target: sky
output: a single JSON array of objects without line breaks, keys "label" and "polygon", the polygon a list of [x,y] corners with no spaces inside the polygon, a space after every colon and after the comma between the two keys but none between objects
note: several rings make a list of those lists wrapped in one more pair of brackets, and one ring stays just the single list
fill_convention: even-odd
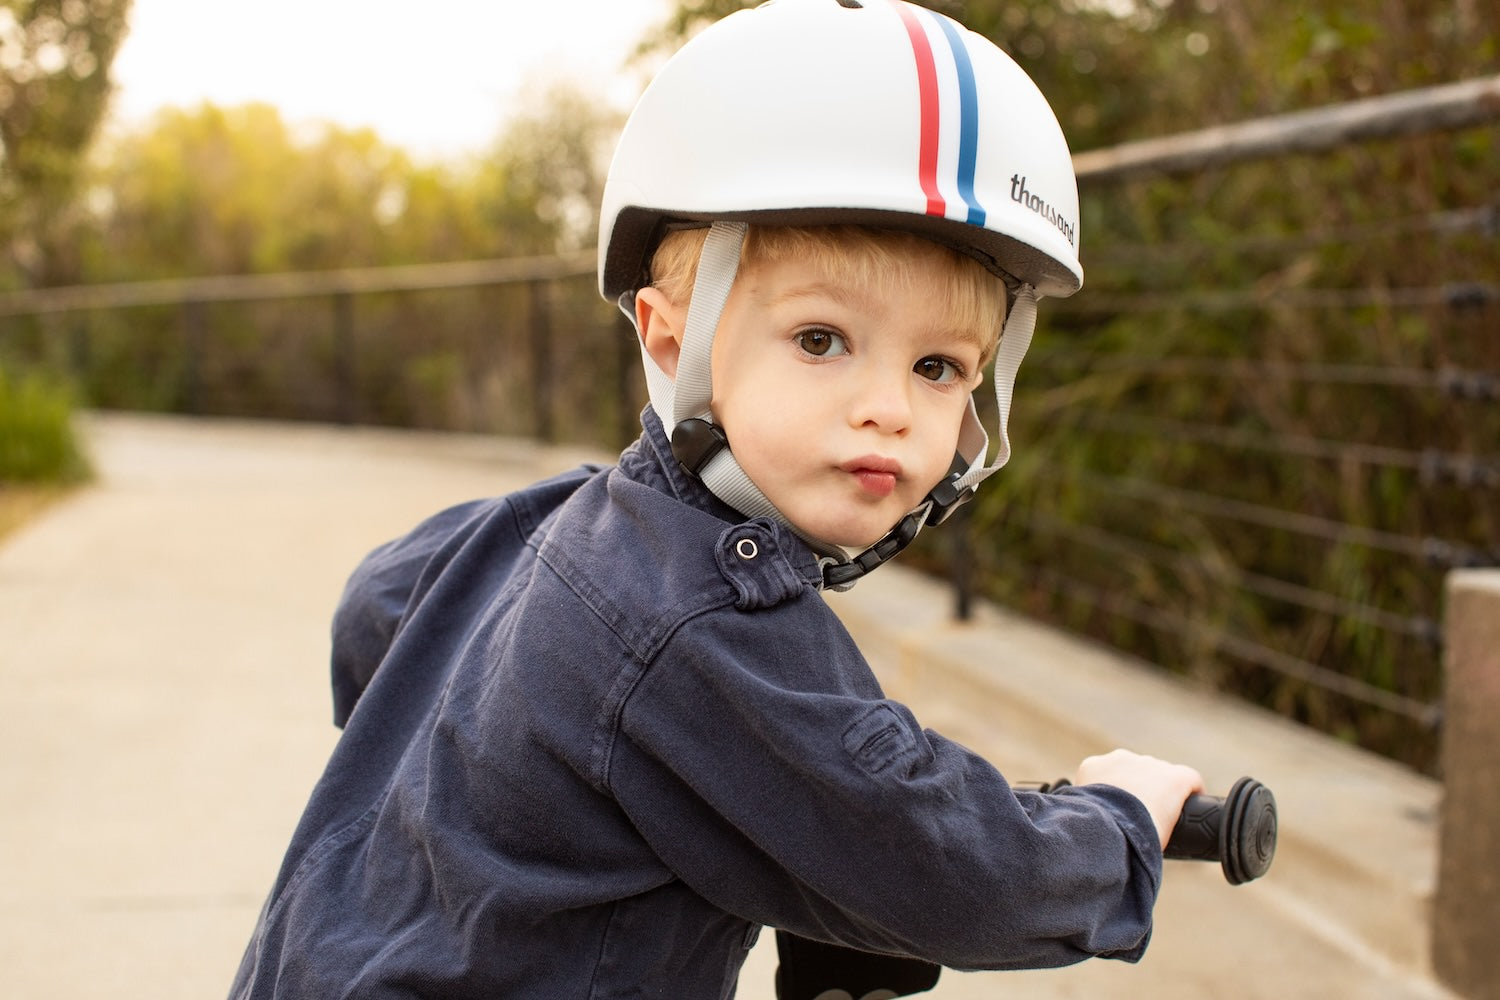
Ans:
[{"label": "sky", "polygon": [[569,78],[627,109],[642,85],[641,70],[623,71],[624,60],[647,30],[665,19],[671,0],[152,0],[134,0],[131,29],[112,67],[117,88],[111,120],[114,127],[138,126],[163,106],[194,107],[206,100],[227,107],[259,100],[277,106],[291,123],[326,121],[349,127],[372,127],[387,141],[423,158],[442,158],[484,150],[501,132],[507,118],[523,107],[524,94],[554,79]]}]

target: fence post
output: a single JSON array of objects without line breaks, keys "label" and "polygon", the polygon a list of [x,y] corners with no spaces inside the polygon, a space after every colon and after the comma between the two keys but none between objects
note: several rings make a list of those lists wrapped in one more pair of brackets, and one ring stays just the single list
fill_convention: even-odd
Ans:
[{"label": "fence post", "polygon": [[68,368],[78,390],[84,392],[86,399],[91,387],[92,352],[90,340],[89,315],[86,311],[73,317],[69,327],[68,348]]},{"label": "fence post", "polygon": [[333,294],[333,350],[336,385],[335,409],[334,418],[339,424],[351,424],[355,422],[357,408],[356,363],[356,345],[353,295],[349,292],[341,291]]},{"label": "fence post", "polygon": [[205,333],[205,304],[198,300],[188,299],[180,303],[184,335],[184,357],[178,396],[178,405],[184,413],[194,415],[201,414],[202,393],[201,388]]},{"label": "fence post", "polygon": [[1440,815],[1438,876],[1432,916],[1433,969],[1446,984],[1470,1000],[1500,997],[1500,979],[1495,970],[1495,929],[1500,926],[1500,740],[1500,569],[1475,569],[1450,572],[1446,584],[1442,765],[1444,792]]},{"label": "fence post", "polygon": [[956,510],[945,527],[949,550],[950,573],[953,590],[953,614],[956,621],[963,622],[972,620],[975,534],[971,519],[973,510],[966,504]]},{"label": "fence post", "polygon": [[543,442],[552,442],[555,436],[553,416],[553,386],[558,376],[553,367],[553,340],[550,301],[550,284],[544,279],[535,279],[529,282],[531,350],[533,369],[533,425],[535,436]]}]

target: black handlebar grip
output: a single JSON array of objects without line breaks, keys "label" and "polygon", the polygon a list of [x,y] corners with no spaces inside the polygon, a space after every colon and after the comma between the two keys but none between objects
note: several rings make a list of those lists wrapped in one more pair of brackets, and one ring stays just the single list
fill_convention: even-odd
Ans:
[{"label": "black handlebar grip", "polygon": [[1197,794],[1189,797],[1184,803],[1180,817],[1173,829],[1164,853],[1166,858],[1177,860],[1219,861],[1221,857],[1220,836],[1223,825],[1225,799],[1207,794]]},{"label": "black handlebar grip", "polygon": [[1237,782],[1225,798],[1195,794],[1186,801],[1164,852],[1167,859],[1219,861],[1226,879],[1234,886],[1261,877],[1269,868],[1274,857],[1277,838],[1277,812],[1274,798],[1268,788],[1251,778],[1244,777]]}]

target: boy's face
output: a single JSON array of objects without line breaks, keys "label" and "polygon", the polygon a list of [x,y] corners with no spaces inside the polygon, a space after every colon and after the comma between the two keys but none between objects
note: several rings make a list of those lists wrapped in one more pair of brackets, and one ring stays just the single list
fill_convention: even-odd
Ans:
[{"label": "boy's face", "polygon": [[981,348],[974,333],[945,326],[946,311],[922,290],[942,286],[924,279],[923,264],[915,266],[909,283],[851,287],[800,261],[772,262],[742,270],[729,297],[713,344],[713,412],[744,472],[799,531],[816,539],[851,548],[865,548],[886,533],[949,472],[968,399],[981,374]]}]

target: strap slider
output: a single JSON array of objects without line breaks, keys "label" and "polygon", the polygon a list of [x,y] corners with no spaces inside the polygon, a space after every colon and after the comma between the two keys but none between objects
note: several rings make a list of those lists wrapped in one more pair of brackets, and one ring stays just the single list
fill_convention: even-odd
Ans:
[{"label": "strap slider", "polygon": [[671,446],[674,455],[685,470],[695,478],[701,478],[701,472],[718,453],[728,447],[727,437],[719,427],[701,418],[688,418],[675,425],[671,437]]},{"label": "strap slider", "polygon": [[942,524],[961,506],[972,498],[976,492],[973,486],[960,488],[961,473],[954,472],[947,476],[930,491],[927,498],[931,502],[932,506],[925,523],[933,526]]}]

